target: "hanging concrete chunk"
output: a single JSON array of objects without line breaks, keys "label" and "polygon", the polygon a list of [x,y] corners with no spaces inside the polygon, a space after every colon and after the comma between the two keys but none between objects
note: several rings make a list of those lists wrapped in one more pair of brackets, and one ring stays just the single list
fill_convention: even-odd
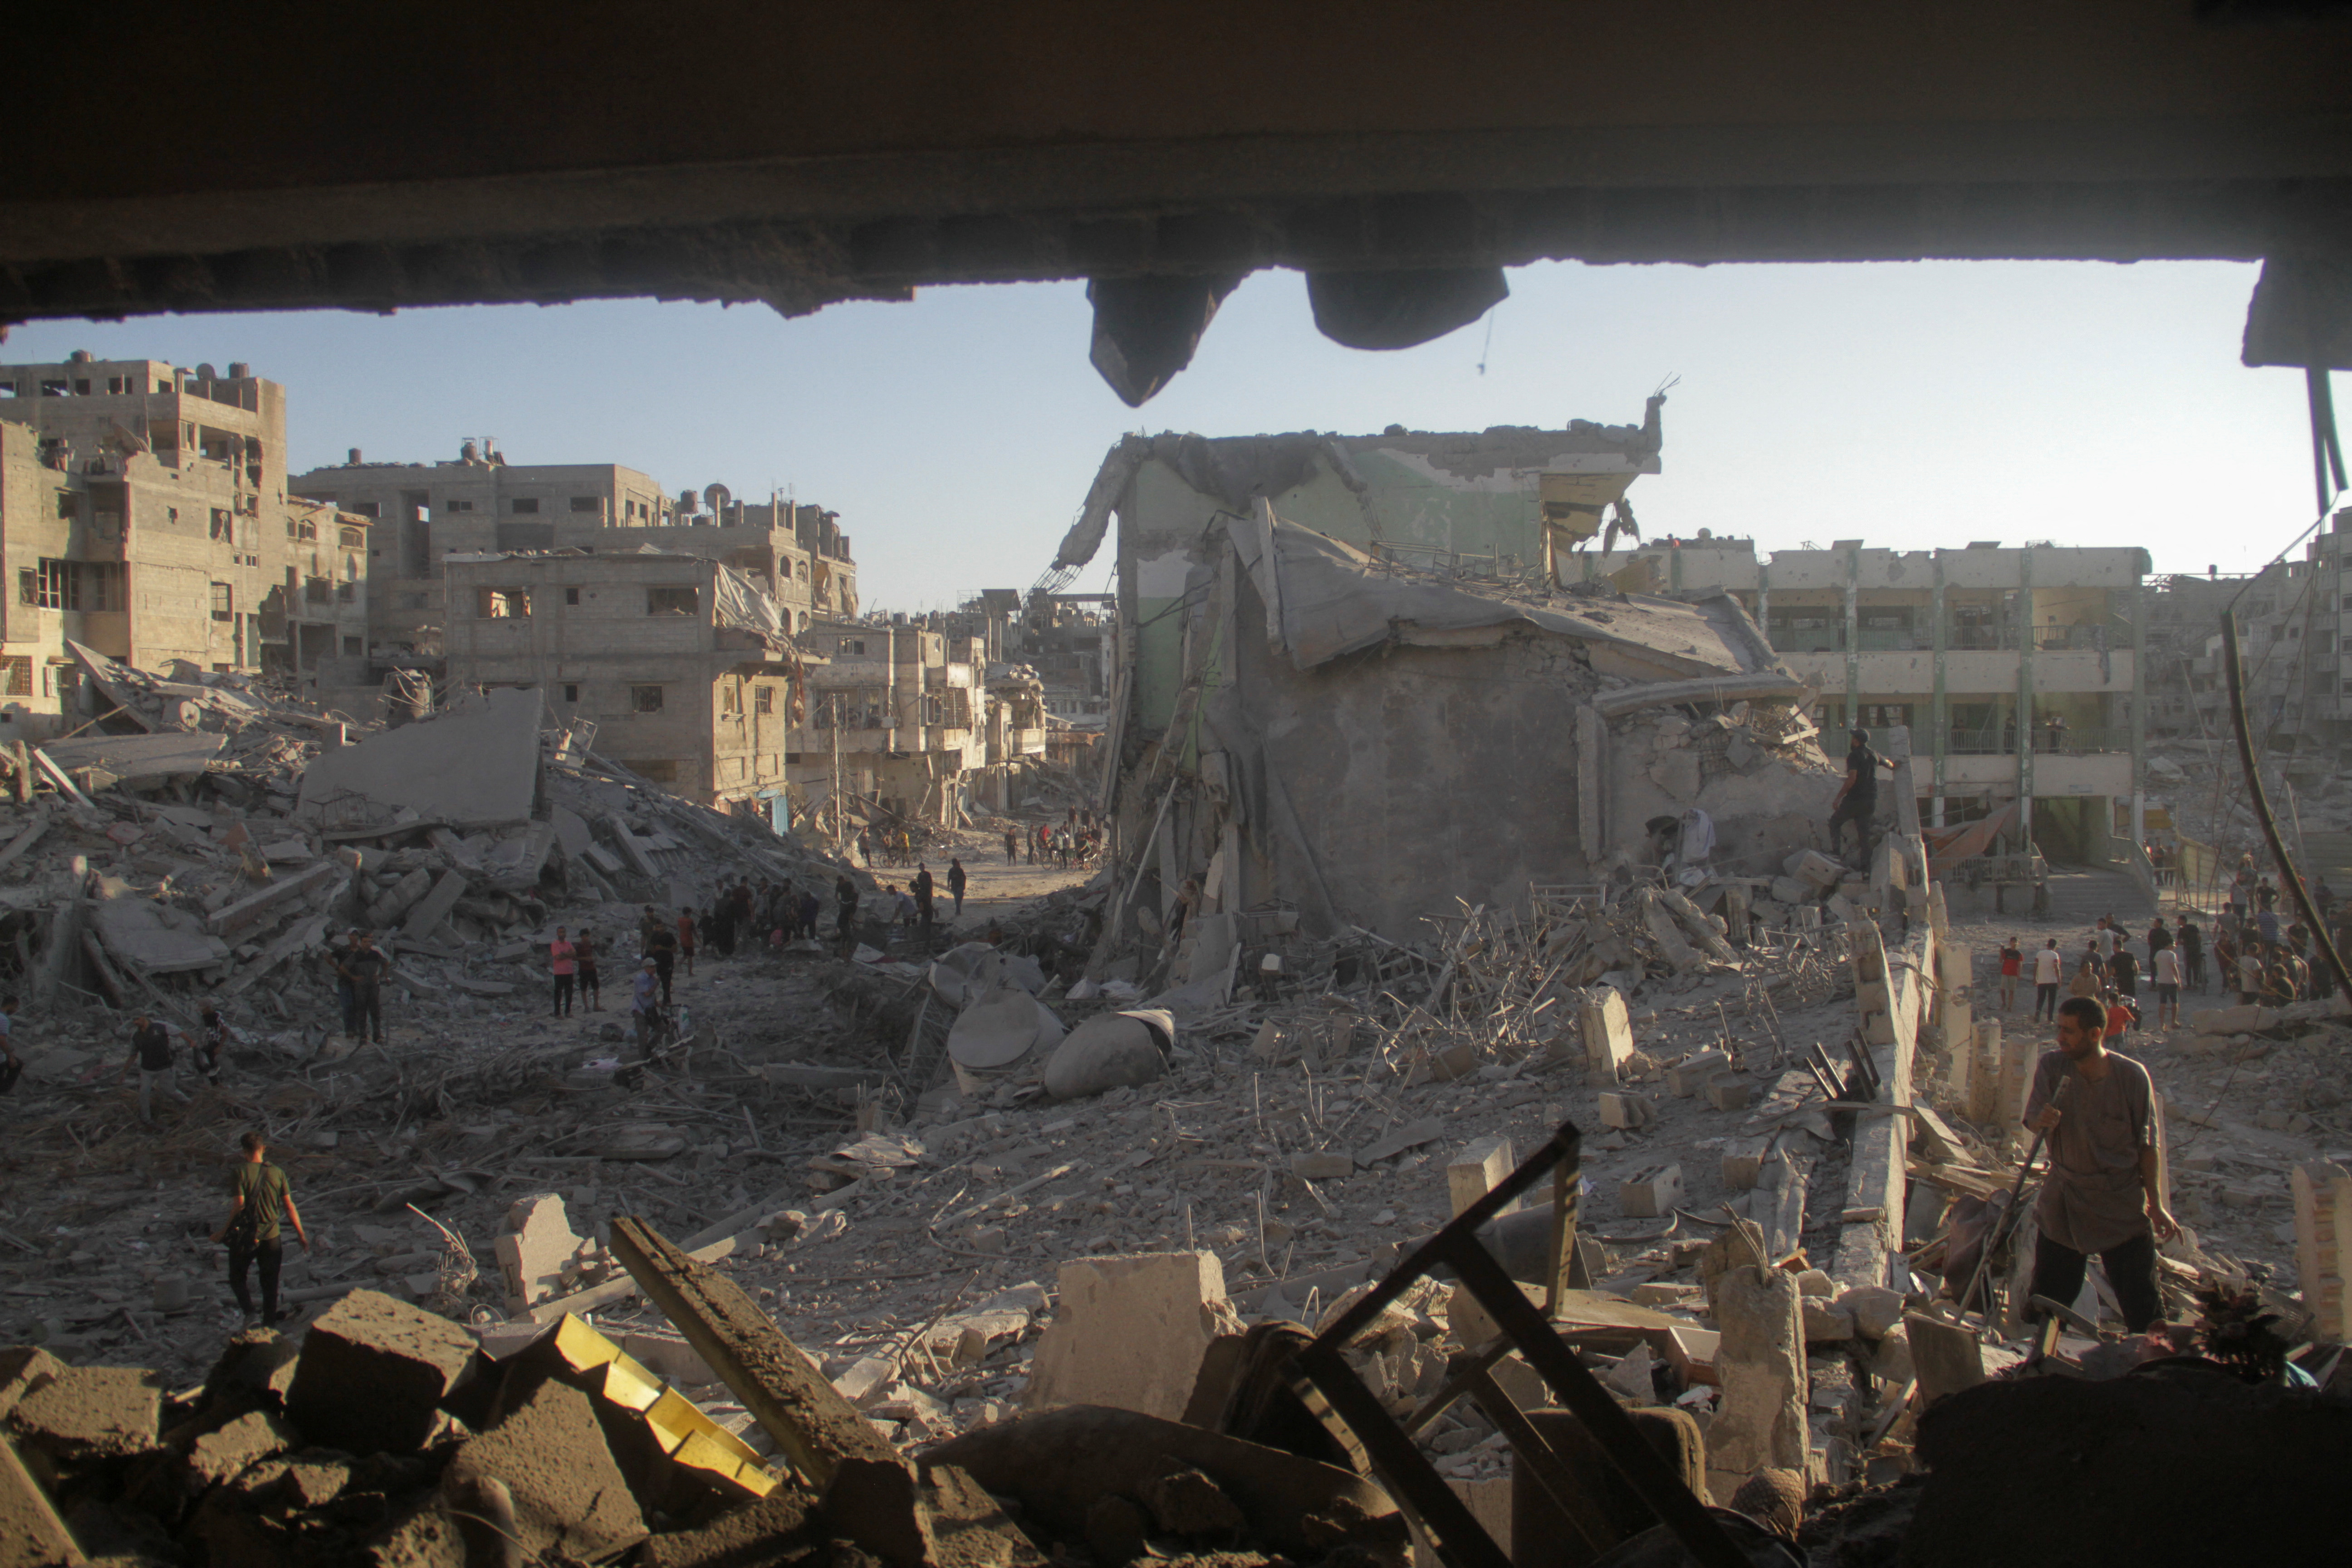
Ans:
[{"label": "hanging concrete chunk", "polygon": [[432,1430],[438,1405],[471,1372],[477,1349],[474,1336],[459,1325],[373,1290],[355,1290],[325,1313],[308,1331],[288,1397],[289,1415],[299,1429],[313,1442],[356,1454],[415,1450]]}]

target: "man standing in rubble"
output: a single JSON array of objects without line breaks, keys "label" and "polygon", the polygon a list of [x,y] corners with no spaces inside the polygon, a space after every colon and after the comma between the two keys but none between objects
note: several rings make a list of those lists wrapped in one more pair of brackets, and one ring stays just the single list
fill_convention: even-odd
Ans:
[{"label": "man standing in rubble", "polygon": [[2055,938],[2046,939],[2044,948],[2034,954],[2034,976],[2036,994],[2034,1019],[2037,1023],[2046,1016],[2054,1024],[2063,966]]},{"label": "man standing in rubble", "polygon": [[920,938],[927,952],[930,946],[935,917],[936,884],[926,865],[919,863],[919,873],[913,883],[912,891],[920,928]]},{"label": "man standing in rubble", "polygon": [[968,875],[959,858],[951,857],[950,864],[946,879],[953,903],[955,916],[960,919],[968,879]]},{"label": "man standing in rubble", "polygon": [[2176,917],[2175,941],[2182,961],[2184,984],[2194,991],[2201,993],[2205,987],[2205,971],[2202,931],[2186,911]]},{"label": "man standing in rubble", "polygon": [[835,890],[837,902],[837,939],[843,958],[847,958],[854,954],[860,892],[852,880],[845,874],[837,879]]},{"label": "man standing in rubble", "polygon": [[154,1089],[160,1084],[163,1092],[185,1105],[190,1097],[177,1089],[172,1032],[143,1011],[133,1017],[131,1050],[118,1074],[118,1083],[123,1082],[135,1064],[139,1071],[139,1109],[142,1124],[153,1125],[152,1100]]},{"label": "man standing in rubble", "polygon": [[1876,803],[1877,770],[1883,766],[1892,771],[1893,764],[1871,750],[1869,731],[1859,727],[1851,730],[1846,778],[1833,800],[1829,825],[1832,854],[1842,854],[1842,827],[1845,822],[1854,822],[1862,865],[1868,867],[1874,846],[1872,832]]},{"label": "man standing in rubble", "polygon": [[291,1224],[306,1253],[311,1247],[284,1171],[266,1161],[267,1146],[262,1133],[248,1130],[239,1140],[244,1155],[234,1181],[231,1215],[211,1239],[229,1243],[228,1266],[231,1289],[248,1328],[256,1322],[247,1272],[257,1263],[261,1289],[260,1326],[272,1326],[278,1321],[278,1301],[283,1222]]},{"label": "man standing in rubble", "polygon": [[2000,1009],[2004,1016],[2014,1010],[2017,990],[2023,966],[2023,954],[2017,939],[2012,936],[2006,940],[1999,951]]},{"label": "man standing in rubble", "polygon": [[2072,998],[2060,1006],[2056,1048],[2039,1061],[2022,1121],[2029,1130],[2048,1134],[2051,1162],[2034,1212],[2039,1228],[2031,1293],[2071,1305],[2081,1289],[2089,1256],[2098,1255],[2127,1327],[2134,1334],[2147,1331],[2161,1316],[2156,1245],[2179,1229],[2161,1198],[2152,1079],[2144,1065],[2105,1047],[2105,1013],[2095,999]]},{"label": "man standing in rubble", "polygon": [[646,934],[646,958],[652,963],[658,977],[662,1004],[667,1006],[671,999],[671,990],[677,951],[677,935],[666,922],[661,922]]},{"label": "man standing in rubble", "polygon": [[358,1041],[366,1039],[372,1028],[375,1044],[386,1043],[382,1011],[382,984],[392,965],[384,953],[374,947],[372,932],[358,932],[353,946],[340,963],[340,971],[351,980],[354,994],[347,1037]]},{"label": "man standing in rubble", "polygon": [[648,956],[643,959],[633,983],[632,1011],[641,1058],[649,1059],[656,1012],[662,1004],[663,976],[658,973],[655,958]]}]

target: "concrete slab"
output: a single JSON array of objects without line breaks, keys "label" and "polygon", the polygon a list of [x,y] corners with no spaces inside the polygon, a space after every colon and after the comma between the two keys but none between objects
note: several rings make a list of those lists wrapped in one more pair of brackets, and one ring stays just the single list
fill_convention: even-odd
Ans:
[{"label": "concrete slab", "polygon": [[1239,1322],[1225,1298],[1223,1267],[1214,1253],[1203,1250],[1110,1257],[1066,1264],[1059,1273],[1059,1307],[1037,1350],[1024,1402],[1034,1411],[1066,1405],[1098,1405],[1174,1419],[1181,1418],[1210,1342],[1220,1333],[1241,1331]]},{"label": "concrete slab", "polygon": [[192,913],[146,899],[121,898],[98,900],[91,916],[99,939],[113,960],[151,974],[192,972],[227,963],[232,953],[229,944],[205,932],[203,921]]},{"label": "concrete slab", "polygon": [[507,1233],[496,1237],[495,1251],[505,1279],[508,1312],[515,1315],[567,1292],[563,1271],[577,1263],[585,1242],[570,1227],[562,1197],[546,1193],[520,1198],[509,1207]]},{"label": "concrete slab", "polygon": [[[502,1484],[511,1509],[511,1530],[525,1552],[543,1562],[604,1562],[628,1550],[648,1534],[643,1514],[616,1465],[588,1395],[551,1378],[541,1382],[489,1430],[465,1442],[453,1456],[442,1478],[441,1496],[455,1510],[479,1512],[488,1484]],[[463,1527],[486,1561],[502,1561],[498,1538],[488,1528],[467,1521]]]},{"label": "concrete slab", "polygon": [[471,1372],[477,1352],[475,1338],[464,1327],[372,1289],[352,1291],[312,1324],[306,1336],[288,1398],[289,1415],[312,1442],[355,1454],[413,1450],[434,1426],[438,1404]]},{"label": "concrete slab", "polygon": [[468,883],[461,872],[450,870],[441,874],[429,891],[407,911],[402,929],[406,935],[421,938],[427,935],[445,921],[459,899],[468,891]]},{"label": "concrete slab", "polygon": [[47,1493],[28,1471],[11,1443],[0,1439],[0,1562],[26,1566],[57,1564],[78,1568],[87,1560],[57,1512]]},{"label": "concrete slab", "polygon": [[327,859],[291,876],[275,879],[255,892],[228,904],[206,917],[206,928],[215,935],[229,938],[292,909],[294,901],[327,889],[351,875],[350,868],[339,860]]},{"label": "concrete slab", "polygon": [[324,812],[331,803],[357,796],[387,810],[408,807],[423,817],[458,826],[483,826],[530,821],[538,779],[544,701],[539,689],[504,688],[492,690],[479,705],[457,707],[428,720],[389,730],[318,757],[304,770],[298,805],[305,812]]},{"label": "concrete slab", "polygon": [[107,1367],[64,1367],[47,1381],[28,1391],[8,1414],[5,1423],[16,1442],[58,1460],[68,1462],[130,1458],[152,1451],[157,1445],[163,1389],[161,1374],[144,1369]]}]

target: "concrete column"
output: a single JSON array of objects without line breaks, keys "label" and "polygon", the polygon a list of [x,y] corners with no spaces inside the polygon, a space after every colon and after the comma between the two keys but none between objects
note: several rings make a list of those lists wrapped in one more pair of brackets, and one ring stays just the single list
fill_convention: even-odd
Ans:
[{"label": "concrete column", "polygon": [[1945,825],[1948,732],[1947,658],[1948,639],[1944,551],[1932,552],[1934,576],[1931,614],[1933,617],[1933,694],[1930,719],[1933,741],[1931,755],[1931,826],[1940,828]]},{"label": "concrete column", "polygon": [[1859,722],[1858,681],[1859,677],[1858,605],[1859,548],[1847,552],[1847,568],[1843,606],[1844,610],[1845,688],[1843,711],[1845,728],[1851,729]]},{"label": "concrete column", "polygon": [[2132,640],[2134,679],[2130,699],[2130,749],[2132,771],[2131,833],[2134,845],[2146,844],[2146,802],[2144,773],[2147,717],[2147,680],[2145,669],[2147,655],[2145,574],[2153,563],[2144,558],[2135,574],[2130,599],[2133,631]]},{"label": "concrete column", "polygon": [[1807,1383],[1801,1304],[1795,1277],[1788,1271],[1745,1265],[1728,1268],[1717,1282],[1714,1304],[1720,1332],[1717,1365],[1723,1390],[1722,1404],[1706,1435],[1710,1490],[1723,1498],[1744,1479],[1765,1468],[1781,1468],[1806,1474],[1809,1436],[1806,1416]]},{"label": "concrete column", "polygon": [[1764,630],[1768,643],[1769,642],[1769,584],[1768,562],[1759,562],[1758,568],[1758,595],[1755,614],[1759,628]]},{"label": "concrete column", "polygon": [[2032,832],[2034,751],[2032,550],[2027,547],[2019,552],[2020,584],[2016,616],[2019,668],[2017,692],[2017,792],[2020,807],[2020,826],[2026,848],[2030,851]]}]

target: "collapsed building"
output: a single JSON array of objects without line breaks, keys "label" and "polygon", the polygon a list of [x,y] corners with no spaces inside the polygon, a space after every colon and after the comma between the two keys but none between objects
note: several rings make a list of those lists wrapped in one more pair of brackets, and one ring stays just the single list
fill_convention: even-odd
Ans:
[{"label": "collapsed building", "polygon": [[1395,937],[1451,899],[1503,908],[1542,888],[1589,888],[1643,860],[1669,831],[1692,885],[1743,874],[1769,885],[1791,850],[1816,846],[1836,782],[1803,708],[1810,695],[1728,595],[1632,595],[1582,579],[1570,562],[1639,473],[1657,470],[1656,399],[1644,426],[1444,437],[1128,439],[1109,456],[1055,564],[1067,572],[1089,560],[1117,516],[1121,657],[1104,763],[1121,848],[1139,870],[1120,918],[1154,932],[1175,918],[1180,897],[1208,913],[1281,907],[1328,936],[1354,922]]}]

